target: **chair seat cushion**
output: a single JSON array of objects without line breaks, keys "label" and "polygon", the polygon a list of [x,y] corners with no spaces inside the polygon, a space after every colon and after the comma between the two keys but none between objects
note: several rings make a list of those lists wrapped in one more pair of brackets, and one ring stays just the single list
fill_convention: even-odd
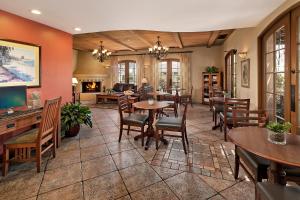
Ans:
[{"label": "chair seat cushion", "polygon": [[5,144],[22,144],[31,143],[35,143],[37,139],[38,131],[40,129],[36,128],[34,129],[32,129],[21,134],[9,139],[8,140],[3,143]]},{"label": "chair seat cushion", "polygon": [[261,199],[268,200],[300,200],[300,187],[294,186],[287,186],[289,187],[278,185],[280,184],[273,184],[266,182],[262,182],[264,183],[258,183],[257,186],[257,191],[261,198]]},{"label": "chair seat cushion", "polygon": [[284,169],[286,173],[286,177],[287,176],[299,177],[300,179],[300,168],[296,167],[285,167],[285,169]]},{"label": "chair seat cushion", "polygon": [[156,124],[156,127],[161,128],[179,128],[177,129],[181,128],[182,124],[182,117],[177,117],[179,118],[173,117],[163,117],[159,119]]},{"label": "chair seat cushion", "polygon": [[131,123],[142,125],[145,124],[148,118],[148,116],[146,115],[136,114],[132,114],[130,115],[126,117],[125,116],[123,120],[126,124],[126,122]]},{"label": "chair seat cushion", "polygon": [[248,164],[249,164],[252,169],[257,169],[259,168],[263,170],[267,170],[271,162],[263,158],[245,150],[239,147],[237,147],[236,152],[241,159]]}]

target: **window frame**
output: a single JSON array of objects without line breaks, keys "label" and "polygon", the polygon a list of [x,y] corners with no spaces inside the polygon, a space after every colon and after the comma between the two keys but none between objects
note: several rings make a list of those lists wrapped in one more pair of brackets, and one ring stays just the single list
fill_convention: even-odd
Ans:
[{"label": "window frame", "polygon": [[181,75],[181,64],[180,59],[171,58],[169,59],[163,59],[159,61],[159,63],[158,67],[159,67],[158,71],[159,73],[158,77],[159,81],[157,82],[160,82],[161,72],[161,68],[160,63],[162,62],[166,62],[167,64],[167,68],[166,83],[166,88],[163,89],[168,90],[172,89],[173,85],[173,62],[175,62],[179,63],[179,74],[180,80],[178,81],[177,82],[180,88],[181,82],[182,84]]},{"label": "window frame", "polygon": [[[137,64],[135,60],[123,60],[118,62],[118,80],[120,83],[124,83],[137,85]],[[134,83],[130,83],[130,70],[129,70],[131,62],[132,63],[134,63],[135,67],[135,72],[133,78],[134,76]],[[121,82],[120,75],[120,66],[121,64],[125,64],[125,82]]]}]

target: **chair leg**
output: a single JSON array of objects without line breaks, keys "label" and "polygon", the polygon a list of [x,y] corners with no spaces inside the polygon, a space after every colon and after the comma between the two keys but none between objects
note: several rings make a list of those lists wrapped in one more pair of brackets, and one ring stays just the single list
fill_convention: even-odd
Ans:
[{"label": "chair leg", "polygon": [[142,142],[142,146],[144,146],[144,126],[142,126],[141,129],[141,136],[142,138],[141,137]]},{"label": "chair leg", "polygon": [[215,120],[215,112],[213,110],[213,116],[212,117],[214,122]]},{"label": "chair leg", "polygon": [[176,119],[178,116],[177,106],[175,103],[174,107],[174,111]]},{"label": "chair leg", "polygon": [[120,129],[119,138],[119,142],[121,142],[122,135],[123,129],[123,124],[121,124]]},{"label": "chair leg", "polygon": [[130,126],[128,125],[127,135],[129,135],[130,130]]},{"label": "chair leg", "polygon": [[8,172],[9,162],[9,150],[6,145],[3,145],[3,156],[2,160],[3,158],[2,171],[2,175],[5,176],[6,176]]},{"label": "chair leg", "polygon": [[227,141],[227,128],[225,124],[223,128],[224,130],[224,141]]},{"label": "chair leg", "polygon": [[39,173],[41,170],[41,150],[42,149],[38,148],[35,150],[37,151],[36,154],[36,162],[37,172]]},{"label": "chair leg", "polygon": [[185,154],[187,154],[187,152],[185,142],[185,135],[183,130],[182,135],[182,141]]},{"label": "chair leg", "polygon": [[185,138],[188,146],[189,146],[189,141],[188,140],[186,126],[184,130],[185,134]]},{"label": "chair leg", "polygon": [[237,179],[239,174],[239,157],[235,151],[235,163],[234,174],[234,178]]},{"label": "chair leg", "polygon": [[159,130],[157,128],[155,131],[156,147],[156,150],[158,150],[159,134]]}]

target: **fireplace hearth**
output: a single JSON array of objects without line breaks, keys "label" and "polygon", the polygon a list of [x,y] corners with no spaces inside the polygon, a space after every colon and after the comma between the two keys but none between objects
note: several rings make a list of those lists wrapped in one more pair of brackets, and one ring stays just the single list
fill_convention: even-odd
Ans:
[{"label": "fireplace hearth", "polygon": [[82,93],[88,93],[101,92],[101,82],[99,81],[85,81],[83,82],[82,83]]}]

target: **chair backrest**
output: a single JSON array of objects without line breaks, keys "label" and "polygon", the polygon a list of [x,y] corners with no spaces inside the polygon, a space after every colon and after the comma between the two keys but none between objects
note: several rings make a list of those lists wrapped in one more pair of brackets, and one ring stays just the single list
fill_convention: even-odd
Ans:
[{"label": "chair backrest", "polygon": [[51,139],[53,139],[53,135],[55,138],[55,136],[57,129],[59,119],[61,102],[61,97],[58,98],[45,101],[44,108],[43,108],[41,121],[38,134],[38,141],[40,145],[42,145],[47,142]]},{"label": "chair backrest", "polygon": [[124,96],[120,96],[118,99],[118,106],[120,117],[121,122],[123,119],[123,113],[124,111],[128,111],[129,109],[129,105],[128,98],[125,94]]},{"label": "chair backrest", "polygon": [[176,99],[176,95],[168,94],[164,95],[161,95],[160,97],[160,101],[174,101],[175,103]]},{"label": "chair backrest", "polygon": [[233,126],[235,127],[254,126],[264,127],[267,125],[268,121],[268,115],[266,111],[264,110],[253,110],[249,111],[245,110],[234,109],[232,112],[233,114],[232,118],[233,122]]},{"label": "chair backrest", "polygon": [[212,90],[212,97],[224,97],[224,92],[219,90]]},{"label": "chair backrest", "polygon": [[[225,123],[226,123],[228,119],[228,113],[232,113],[233,110],[244,110],[249,111],[250,105],[250,99],[246,99],[232,98],[225,98],[224,107],[224,119]],[[230,116],[229,118],[231,118]]]}]

